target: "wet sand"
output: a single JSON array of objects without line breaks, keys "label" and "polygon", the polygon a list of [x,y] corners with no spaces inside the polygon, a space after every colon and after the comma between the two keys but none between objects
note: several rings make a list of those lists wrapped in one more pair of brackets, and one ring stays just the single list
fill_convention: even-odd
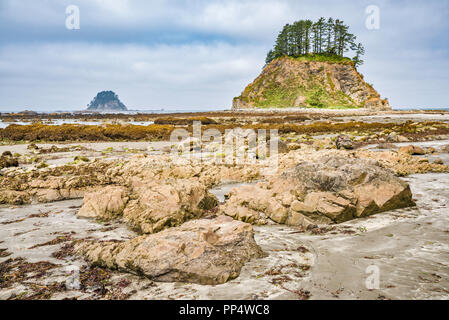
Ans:
[{"label": "wet sand", "polygon": [[[133,293],[130,299],[300,299],[303,292],[310,291],[310,299],[449,299],[449,224],[449,174],[425,174],[412,176],[408,178],[418,204],[417,208],[388,212],[338,225],[334,231],[321,235],[302,234],[294,228],[276,225],[256,227],[256,241],[268,255],[266,258],[253,260],[246,264],[238,278],[222,285],[210,286],[176,283],[156,283],[133,275],[114,273],[115,282],[127,278],[131,283],[127,289]],[[1,248],[7,248],[12,255],[7,258],[23,257],[31,262],[46,261],[61,264],[60,268],[51,271],[42,282],[63,281],[68,277],[65,267],[75,265],[80,266],[85,265],[83,259],[71,258],[62,261],[52,258],[51,254],[60,248],[61,244],[30,249],[34,245],[55,239],[55,235],[74,232],[73,238],[114,239],[127,239],[136,235],[118,224],[104,226],[95,222],[76,218],[76,207],[82,203],[79,199],[43,205],[33,205],[16,208],[0,208],[0,230]],[[380,290],[367,290],[365,283],[367,277],[366,268],[372,264],[380,269]],[[69,297],[88,298],[96,295],[73,290],[55,295],[54,299]],[[6,299],[13,293],[17,294],[26,289],[22,285],[10,289],[0,289],[0,299]],[[22,219],[32,214],[47,211],[50,216],[43,218],[31,218],[8,224],[4,223]]]},{"label": "wet sand", "polygon": [[[110,270],[111,280],[106,289],[115,291],[125,279],[127,284],[123,291],[128,299],[366,299],[449,299],[449,173],[413,175],[403,179],[409,182],[417,204],[416,208],[388,212],[338,225],[322,234],[314,235],[302,232],[295,228],[273,224],[255,227],[255,240],[269,256],[261,259],[253,259],[244,266],[239,277],[223,285],[212,286],[178,283],[156,283],[148,279]],[[82,203],[82,199],[49,203],[18,206],[0,206],[0,249],[6,249],[0,257],[0,264],[12,258],[24,258],[30,263],[46,261],[59,265],[41,277],[21,282],[10,288],[0,288],[0,300],[29,291],[29,283],[48,284],[55,282],[64,282],[71,277],[66,268],[73,266],[82,267],[87,265],[81,258],[68,256],[58,260],[51,255],[70,241],[49,245],[42,245],[62,235],[71,239],[122,240],[133,238],[137,235],[119,223],[104,223],[76,218],[76,214]],[[41,155],[51,165],[59,165],[71,162],[76,155],[86,156],[91,160],[98,158],[109,159],[126,158],[139,153],[160,153],[170,142],[100,142],[94,143],[54,144],[60,147],[81,146],[86,150]],[[401,114],[395,116],[364,116],[363,121],[388,121],[427,120],[449,121],[449,117],[437,113],[419,115]],[[104,297],[91,288],[87,290],[69,290],[55,293],[51,299],[75,298],[82,299],[100,299]],[[366,284],[368,266],[376,266],[379,271],[380,289],[368,289]],[[436,141],[393,143],[395,147],[410,145],[438,148],[449,143],[449,139]],[[32,155],[26,144],[0,145],[0,154],[4,151]],[[225,201],[225,196],[234,185],[226,184],[213,190],[221,202]],[[431,160],[435,157],[441,158],[445,163],[449,163],[449,154],[426,155]],[[39,144],[39,147],[50,148],[53,144]],[[375,150],[377,145],[370,145],[366,147]]]}]

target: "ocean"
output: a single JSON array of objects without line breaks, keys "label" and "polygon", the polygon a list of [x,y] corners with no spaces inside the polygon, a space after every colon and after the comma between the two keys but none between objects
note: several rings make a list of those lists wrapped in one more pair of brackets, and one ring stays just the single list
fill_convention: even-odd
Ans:
[{"label": "ocean", "polygon": [[[128,114],[135,114],[139,113],[144,114],[160,114],[183,113],[196,113],[200,112],[223,111],[230,110],[230,108],[213,108],[195,109],[191,108],[181,109],[166,109],[163,108],[159,109],[148,109],[136,110],[138,109],[133,110],[133,109],[126,111],[118,111],[98,112],[100,113],[117,114],[115,113]],[[14,109],[6,108],[4,109],[0,109],[0,113],[14,113],[26,111],[31,111],[44,114],[49,113],[73,113],[88,112],[85,110],[65,110],[59,109],[61,110],[53,109],[28,109],[24,108],[20,109]]]},{"label": "ocean", "polygon": [[[131,115],[140,113],[141,114],[162,114],[185,113],[192,113],[220,111],[228,111],[232,109],[228,108],[207,108],[201,109],[197,108],[175,109],[166,109],[162,108],[160,109],[146,109],[140,110],[116,111],[100,112],[98,113],[117,114],[129,114]],[[414,111],[418,110],[433,111],[449,111],[449,107],[443,107],[445,108],[437,107],[434,108],[430,107],[425,107],[423,108],[394,108],[393,111]],[[84,112],[87,110],[50,110],[28,109],[32,111],[45,114],[46,113],[75,113]],[[27,109],[19,110],[17,109],[9,109],[1,110],[0,108],[0,113],[15,113],[27,110]]]}]

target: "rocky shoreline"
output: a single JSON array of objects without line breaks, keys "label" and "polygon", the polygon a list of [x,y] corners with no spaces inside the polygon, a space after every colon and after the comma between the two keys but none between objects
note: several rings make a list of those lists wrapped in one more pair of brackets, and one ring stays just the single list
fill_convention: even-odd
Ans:
[{"label": "rocky shoreline", "polygon": [[[6,140],[4,135],[24,128],[1,129],[3,137],[0,183],[0,299],[238,299],[407,298],[447,298],[449,289],[445,229],[449,197],[446,188],[430,183],[431,179],[446,181],[449,176],[449,118],[443,113],[383,113],[379,114],[343,113],[338,117],[309,114],[277,114],[272,117],[250,112],[241,117],[237,113],[196,115],[185,119],[204,121],[203,130],[215,129],[219,132],[239,127],[250,129],[279,129],[279,152],[276,172],[265,173],[258,164],[216,164],[212,160],[223,156],[215,142],[203,142],[192,139],[182,142],[182,161],[174,161],[170,155],[174,144],[166,139],[173,128],[193,131],[192,126],[173,116],[164,120],[165,124],[156,124],[162,117],[154,117],[155,125],[148,126],[156,135],[130,140],[125,135],[99,139],[94,130],[109,130],[107,126],[92,126],[92,138],[72,143],[70,138],[47,143],[43,140]],[[383,273],[381,288],[373,290],[365,287],[365,268],[373,261]],[[413,251],[413,262],[409,266],[407,281],[401,281],[402,274],[394,269],[398,263],[408,264],[403,248]],[[77,286],[67,287],[67,280],[73,276],[66,268],[75,266]],[[132,125],[114,124],[123,132],[136,132]],[[48,136],[49,126],[40,124],[39,138]],[[422,228],[423,238],[417,242],[412,231]],[[418,269],[420,263],[430,270],[423,276]],[[339,280],[323,279],[334,272]],[[386,242],[393,258],[388,258],[385,250]],[[432,262],[428,261],[424,252],[432,252]],[[162,134],[152,126],[165,126]],[[249,145],[242,151],[253,152]],[[348,264],[356,264],[357,273]],[[254,150],[257,160],[262,156]]]}]

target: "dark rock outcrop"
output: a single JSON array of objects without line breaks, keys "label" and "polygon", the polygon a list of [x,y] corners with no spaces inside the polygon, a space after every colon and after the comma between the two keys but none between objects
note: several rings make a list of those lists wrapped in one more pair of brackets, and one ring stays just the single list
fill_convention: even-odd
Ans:
[{"label": "dark rock outcrop", "polygon": [[119,99],[118,95],[111,91],[101,91],[97,95],[89,105],[87,110],[92,111],[127,111],[126,107]]}]

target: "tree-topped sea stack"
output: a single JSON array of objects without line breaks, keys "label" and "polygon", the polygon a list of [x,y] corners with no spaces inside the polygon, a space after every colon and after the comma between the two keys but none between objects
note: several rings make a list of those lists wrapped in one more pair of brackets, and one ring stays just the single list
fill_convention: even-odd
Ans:
[{"label": "tree-topped sea stack", "polygon": [[[356,37],[348,32],[349,28],[342,21],[322,18],[315,23],[309,20],[301,20],[291,25],[287,24],[280,33],[273,50],[268,53],[264,70],[243,92],[239,97],[234,98],[233,109],[270,108],[304,107],[313,108],[363,108],[379,110],[387,110],[391,109],[387,99],[382,99],[377,91],[369,84],[364,81],[363,76],[357,70],[357,66],[363,64],[362,56],[364,52],[363,44],[355,42]],[[348,52],[352,52],[355,56],[351,59],[344,56]]]},{"label": "tree-topped sea stack", "polygon": [[88,106],[87,110],[92,111],[127,111],[126,107],[119,99],[118,95],[111,91],[101,91],[97,95]]}]

